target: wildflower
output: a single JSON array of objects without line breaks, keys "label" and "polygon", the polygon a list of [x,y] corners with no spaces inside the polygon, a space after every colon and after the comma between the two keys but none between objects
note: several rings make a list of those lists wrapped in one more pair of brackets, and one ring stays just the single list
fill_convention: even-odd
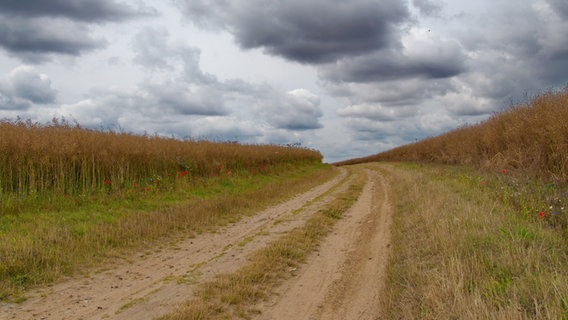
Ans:
[{"label": "wildflower", "polygon": [[481,185],[485,185],[487,183],[485,181],[481,181]]},{"label": "wildflower", "polygon": [[540,211],[539,213],[539,217],[542,218],[545,216],[545,212],[544,211]]},{"label": "wildflower", "polygon": [[505,173],[503,174],[507,173],[507,170],[506,169],[502,169],[502,173]]},{"label": "wildflower", "polygon": [[109,179],[105,179],[104,182],[105,185],[110,185],[110,180]]}]

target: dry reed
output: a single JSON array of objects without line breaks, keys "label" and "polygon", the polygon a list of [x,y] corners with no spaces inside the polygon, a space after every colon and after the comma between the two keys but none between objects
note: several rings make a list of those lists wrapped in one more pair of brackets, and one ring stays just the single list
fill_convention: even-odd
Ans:
[{"label": "dry reed", "polygon": [[411,161],[466,165],[489,170],[512,169],[520,174],[562,183],[568,182],[568,87],[562,91],[545,93],[535,97],[529,104],[517,106],[495,115],[476,125],[466,126],[435,137],[366,157],[339,162],[338,165],[351,164],[378,161]]},{"label": "dry reed", "polygon": [[[24,121],[0,121],[0,198],[4,198],[3,204],[16,202],[24,197],[46,194],[71,195],[118,191],[137,184],[148,183],[165,188],[175,188],[180,176],[186,179],[225,175],[229,176],[240,173],[255,174],[276,166],[321,162],[322,156],[315,150],[272,145],[243,145],[235,143],[216,143],[205,141],[183,141],[155,136],[143,136],[125,133],[103,132],[83,129],[79,126],[55,119],[51,124],[45,125]],[[4,207],[1,213],[9,213],[11,209]]]}]

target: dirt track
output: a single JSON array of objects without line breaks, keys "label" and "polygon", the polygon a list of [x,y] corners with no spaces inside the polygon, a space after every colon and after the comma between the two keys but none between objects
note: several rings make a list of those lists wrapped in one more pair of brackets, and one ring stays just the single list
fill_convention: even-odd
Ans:
[{"label": "dirt track", "polygon": [[[309,216],[347,186],[346,174],[343,169],[338,177],[288,201],[223,228],[217,232],[205,234],[173,244],[151,253],[146,252],[133,255],[130,263],[122,261],[104,271],[87,277],[71,279],[31,294],[28,300],[20,304],[0,305],[0,319],[150,319],[171,312],[180,302],[190,299],[193,291],[198,284],[211,279],[217,274],[235,271],[246,262],[246,256],[290,230],[303,224]],[[388,183],[378,172],[368,170],[369,178],[358,201],[336,225],[333,233],[324,240],[318,251],[309,258],[307,264],[300,268],[297,275],[277,289],[277,293],[259,306],[261,319],[376,319],[380,317],[380,296],[390,244],[390,234],[389,230],[391,214],[390,194]]]},{"label": "dirt track", "polygon": [[381,319],[380,298],[383,286],[390,245],[390,228],[392,212],[390,193],[386,180],[376,172],[369,172],[369,180],[357,202],[336,226],[333,234],[326,238],[318,253],[311,257],[299,275],[280,288],[279,295],[263,306],[260,319]]}]

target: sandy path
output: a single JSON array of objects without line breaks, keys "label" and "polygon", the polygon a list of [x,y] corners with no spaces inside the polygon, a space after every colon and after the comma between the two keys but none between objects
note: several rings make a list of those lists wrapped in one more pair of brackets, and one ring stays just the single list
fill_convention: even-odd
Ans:
[{"label": "sandy path", "polygon": [[[171,311],[181,302],[190,299],[196,284],[212,279],[214,275],[236,270],[246,262],[246,256],[266,243],[281,236],[281,234],[301,225],[310,214],[340,191],[341,187],[323,197],[317,198],[334,186],[342,183],[346,175],[345,170],[341,170],[341,174],[332,180],[290,200],[223,228],[216,233],[205,234],[173,244],[155,253],[138,253],[129,259],[132,263],[122,262],[110,267],[106,271],[87,277],[72,279],[57,284],[51,287],[30,294],[30,298],[21,304],[0,304],[0,319],[74,319],[151,319]],[[305,207],[299,214],[293,211]]]},{"label": "sandy path", "polygon": [[298,276],[292,279],[279,288],[275,296],[260,306],[261,314],[258,318],[275,320],[282,319],[381,319],[380,298],[384,281],[390,245],[390,228],[392,212],[391,193],[386,179],[376,171],[368,171],[369,179],[359,199],[334,228],[334,232],[324,240],[317,254],[314,254],[300,270]]}]

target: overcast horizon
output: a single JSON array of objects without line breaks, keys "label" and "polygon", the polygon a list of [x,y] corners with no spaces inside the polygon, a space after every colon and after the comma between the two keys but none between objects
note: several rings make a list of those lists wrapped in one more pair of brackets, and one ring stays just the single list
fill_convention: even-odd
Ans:
[{"label": "overcast horizon", "polygon": [[380,0],[285,0],[27,0],[23,1],[0,1],[0,119],[28,119],[44,123],[55,117],[77,122],[87,128],[158,134],[164,136],[248,143],[301,144],[321,151],[328,163],[373,154],[483,120],[494,113],[516,104],[546,90],[558,90],[568,85],[568,3],[564,0],[502,1]]}]

